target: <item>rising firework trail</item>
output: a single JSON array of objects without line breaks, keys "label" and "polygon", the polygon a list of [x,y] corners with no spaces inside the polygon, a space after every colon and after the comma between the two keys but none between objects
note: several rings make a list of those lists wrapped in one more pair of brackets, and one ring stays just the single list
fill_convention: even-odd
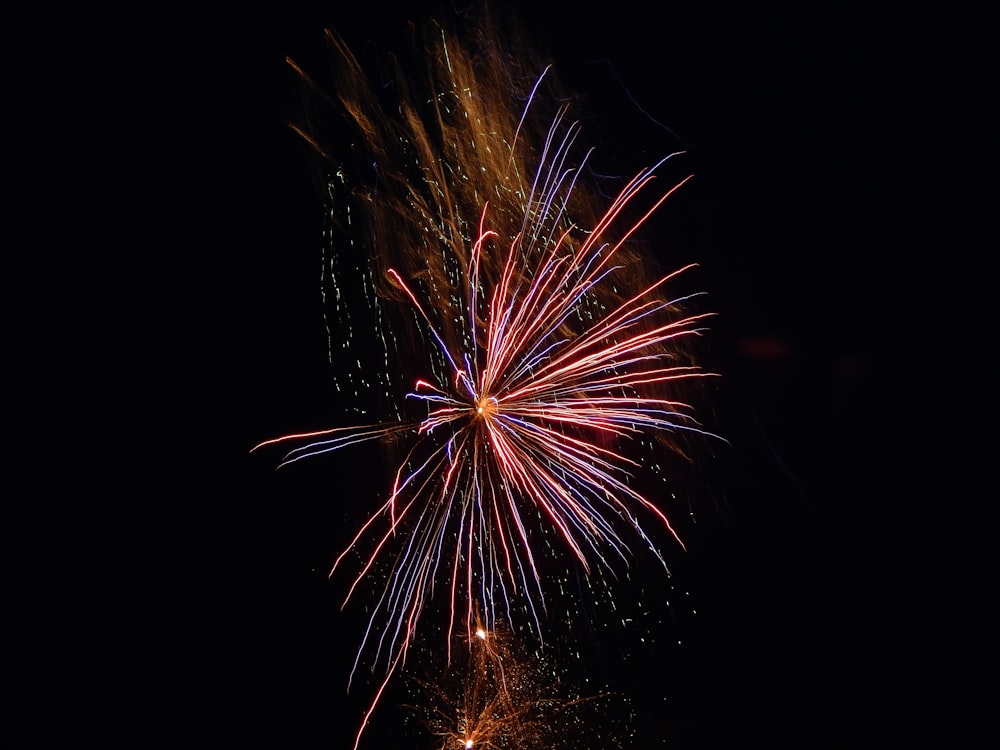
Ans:
[{"label": "rising firework trail", "polygon": [[[335,104],[351,123],[377,166],[374,179],[350,188],[350,228],[333,222],[332,233],[364,227],[365,272],[382,328],[372,337],[414,347],[398,360],[412,375],[394,420],[279,437],[257,445],[291,444],[282,466],[370,441],[404,445],[383,501],[336,559],[331,574],[356,563],[344,604],[374,580],[377,593],[350,679],[368,652],[372,670],[382,670],[381,686],[361,728],[416,638],[422,613],[432,600],[445,605],[448,660],[456,628],[472,637],[480,614],[484,628],[493,631],[498,615],[511,623],[522,617],[541,638],[547,602],[542,558],[559,547],[588,575],[629,560],[636,540],[664,561],[655,541],[659,528],[681,543],[664,509],[635,486],[644,466],[632,450],[639,441],[652,439],[681,454],[685,436],[707,435],[680,394],[682,383],[707,376],[690,356],[686,341],[702,333],[707,313],[692,312],[694,295],[674,292],[690,266],[660,275],[637,248],[641,227],[688,178],[660,187],[656,177],[674,153],[639,171],[606,197],[587,173],[590,153],[579,146],[581,131],[549,65],[532,60],[521,42],[487,19],[462,36],[432,22],[419,42],[420,66],[396,64],[392,107],[384,107],[346,43],[332,32]],[[325,157],[322,138],[305,123],[293,127]],[[330,191],[342,189],[347,169],[337,161]],[[322,91],[297,64],[288,61],[305,82]],[[416,80],[406,72],[424,66],[427,80]]]},{"label": "rising firework trail", "polygon": [[416,688],[416,703],[406,706],[432,736],[435,750],[519,750],[523,748],[546,748],[550,750],[572,750],[597,746],[609,749],[619,747],[628,729],[617,715],[627,704],[617,695],[606,692],[582,694],[547,659],[525,652],[502,622],[496,631],[486,630],[480,622],[468,643],[458,646],[456,661],[441,673],[426,678],[412,677],[410,681]]}]

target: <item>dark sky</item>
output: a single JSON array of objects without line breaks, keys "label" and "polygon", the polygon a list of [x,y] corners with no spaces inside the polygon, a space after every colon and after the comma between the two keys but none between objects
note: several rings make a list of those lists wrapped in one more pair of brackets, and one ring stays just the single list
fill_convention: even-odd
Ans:
[{"label": "dark sky", "polygon": [[[919,739],[954,748],[996,741],[995,565],[985,529],[987,497],[963,467],[975,450],[967,417],[983,376],[953,377],[976,360],[963,333],[986,304],[967,268],[985,242],[973,229],[981,212],[978,145],[991,95],[976,19],[902,18],[716,9],[651,10],[635,1],[587,12],[564,2],[539,2],[523,13],[527,27],[594,112],[598,147],[627,159],[686,146],[696,179],[671,208],[673,239],[718,313],[707,345],[723,378],[710,416],[733,445],[715,455],[682,585],[698,603],[699,620],[674,625],[687,645],[649,655],[643,675],[659,700],[638,698],[637,745],[704,749],[738,741],[782,747],[840,746],[859,737],[896,746]],[[48,44],[68,51],[43,110],[49,123],[80,122],[79,133],[48,141],[61,157],[51,215],[74,216],[103,183],[113,188],[77,222],[55,222],[60,273],[36,317],[43,386],[61,394],[76,446],[64,469],[95,490],[83,507],[74,501],[67,526],[96,527],[84,546],[86,586],[67,596],[67,610],[89,623],[68,659],[81,675],[110,671],[124,690],[114,698],[153,735],[235,743],[263,739],[283,746],[350,747],[357,706],[343,708],[346,660],[357,642],[357,619],[336,612],[342,587],[325,579],[332,546],[326,532],[364,477],[326,475],[322,466],[277,475],[248,449],[262,438],[326,423],[321,408],[329,375],[317,288],[323,209],[302,150],[284,123],[290,84],[283,56],[323,63],[322,26],[333,25],[354,41],[392,48],[406,20],[425,15],[415,2],[340,6],[295,2],[248,7],[219,18],[192,12],[127,24],[129,31],[108,36],[102,19],[56,33]],[[42,487],[53,481],[50,464],[38,474]]]}]

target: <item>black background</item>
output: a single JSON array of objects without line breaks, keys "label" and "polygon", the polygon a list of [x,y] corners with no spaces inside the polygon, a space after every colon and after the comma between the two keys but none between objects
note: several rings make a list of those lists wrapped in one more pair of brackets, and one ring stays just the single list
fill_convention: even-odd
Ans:
[{"label": "black background", "polygon": [[[947,19],[825,10],[648,8],[641,2],[584,10],[562,2],[541,2],[521,10],[527,28],[590,108],[597,147],[624,159],[657,156],[684,143],[696,178],[667,209],[665,263],[697,261],[697,283],[718,313],[706,345],[722,378],[707,420],[732,443],[713,457],[681,586],[699,614],[671,624],[654,647],[597,670],[634,697],[636,746],[699,748],[742,742],[787,747],[923,741],[954,747],[996,742],[996,586],[989,521],[993,493],[973,480],[992,379],[980,364],[989,338],[969,334],[987,305],[977,280],[989,271],[990,234],[982,234],[985,118],[994,89],[978,39],[982,20],[953,13]],[[149,18],[83,16],[40,24],[38,49],[56,61],[19,110],[44,157],[23,191],[42,197],[34,234],[43,286],[16,318],[37,364],[27,390],[42,395],[24,440],[32,507],[44,505],[36,545],[52,568],[31,594],[56,612],[36,620],[62,678],[38,680],[89,733],[286,746],[350,747],[365,694],[346,696],[346,671],[358,640],[358,616],[337,612],[343,582],[325,580],[346,504],[371,502],[381,481],[374,463],[331,476],[327,464],[274,475],[270,456],[248,455],[250,446],[273,435],[330,424],[324,401],[329,377],[318,285],[322,204],[301,146],[285,125],[291,82],[283,57],[323,64],[322,27],[332,24],[354,41],[391,49],[407,20],[424,18],[420,4],[285,3],[218,11],[174,8]],[[399,712],[387,706],[367,742],[391,746]]]}]

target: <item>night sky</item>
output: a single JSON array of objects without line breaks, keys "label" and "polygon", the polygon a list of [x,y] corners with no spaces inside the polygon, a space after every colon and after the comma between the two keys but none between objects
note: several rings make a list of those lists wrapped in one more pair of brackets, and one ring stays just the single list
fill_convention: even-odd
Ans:
[{"label": "night sky", "polygon": [[[996,581],[986,506],[994,492],[978,488],[965,466],[980,452],[972,415],[984,385],[967,333],[986,305],[969,267],[987,245],[974,229],[986,203],[977,187],[984,116],[995,94],[974,19],[902,18],[716,9],[649,10],[637,1],[582,12],[566,2],[538,2],[522,13],[527,28],[593,117],[586,131],[602,155],[636,165],[682,147],[695,178],[665,210],[663,263],[700,263],[692,279],[718,314],[705,341],[709,367],[724,375],[708,394],[705,422],[731,441],[700,456],[703,485],[689,495],[697,518],[685,557],[661,594],[681,615],[665,614],[654,576],[640,581],[656,620],[607,647],[592,676],[631,692],[636,747],[711,748],[745,742],[773,747],[840,747],[850,744],[981,746],[997,741]],[[389,51],[402,40],[405,21],[426,16],[422,3],[326,5],[290,1],[202,19],[200,10],[132,23],[119,37],[94,17],[61,28],[48,43],[69,53],[57,76],[65,92],[42,104],[48,123],[81,122],[80,129],[48,144],[63,153],[48,214],[60,269],[35,317],[42,388],[59,395],[62,425],[73,433],[65,460],[50,452],[36,474],[40,488],[71,477],[94,492],[69,494],[59,525],[72,540],[74,581],[47,593],[74,625],[62,659],[81,691],[98,675],[112,676],[111,710],[79,717],[114,734],[123,715],[139,720],[138,745],[150,738],[289,747],[350,747],[366,693],[345,695],[347,670],[360,636],[359,613],[337,611],[346,579],[325,577],[333,555],[386,480],[371,454],[274,473],[275,454],[248,454],[260,439],[333,424],[318,277],[324,209],[305,150],[286,125],[294,85],[284,55],[314,67],[325,62],[322,28],[331,24],[366,50]],[[367,746],[390,747],[402,713],[385,704]],[[78,220],[56,222],[89,200],[100,182],[113,188]],[[596,636],[582,650],[600,653]]]}]

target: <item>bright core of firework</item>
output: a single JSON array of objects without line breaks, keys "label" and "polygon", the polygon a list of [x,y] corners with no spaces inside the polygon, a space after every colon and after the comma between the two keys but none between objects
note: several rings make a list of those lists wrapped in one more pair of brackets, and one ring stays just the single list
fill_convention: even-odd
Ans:
[{"label": "bright core of firework", "polygon": [[499,402],[496,398],[490,397],[483,397],[478,400],[476,407],[476,414],[483,419],[487,420],[498,413],[499,409]]}]

